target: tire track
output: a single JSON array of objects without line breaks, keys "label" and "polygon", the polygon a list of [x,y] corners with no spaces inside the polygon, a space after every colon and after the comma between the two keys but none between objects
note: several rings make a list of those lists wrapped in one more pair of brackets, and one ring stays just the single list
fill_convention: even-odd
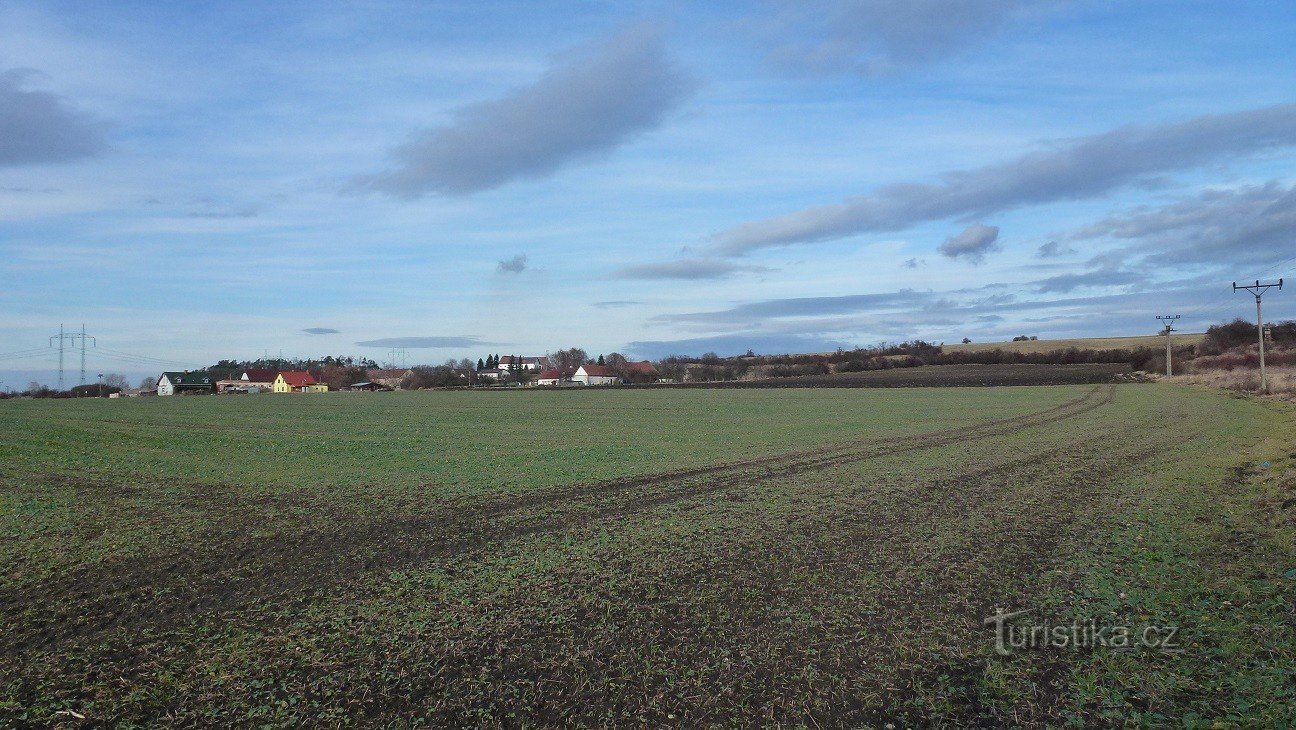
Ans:
[{"label": "tire track", "polygon": [[[115,631],[162,630],[200,616],[251,608],[259,603],[299,603],[339,583],[370,572],[394,569],[465,551],[568,528],[594,520],[622,516],[738,486],[747,486],[807,471],[1004,435],[1072,418],[1102,407],[1113,399],[1113,386],[1099,386],[1070,401],[1033,413],[929,433],[890,438],[864,444],[848,443],[790,453],[614,480],[489,501],[450,505],[434,514],[411,518],[372,520],[349,529],[256,539],[234,535],[197,553],[143,556],[113,565],[82,569],[58,579],[0,595],[0,613],[6,625],[0,649],[23,654],[93,639]],[[535,509],[559,510],[558,514],[527,516]]]}]

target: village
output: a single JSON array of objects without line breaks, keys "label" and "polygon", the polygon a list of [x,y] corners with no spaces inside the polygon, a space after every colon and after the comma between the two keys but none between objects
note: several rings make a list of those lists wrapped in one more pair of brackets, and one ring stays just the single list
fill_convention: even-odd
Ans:
[{"label": "village", "polygon": [[287,369],[250,367],[224,377],[209,370],[169,371],[161,373],[153,388],[125,389],[108,397],[196,395],[201,394],[325,393],[332,391],[369,392],[422,389],[429,387],[530,387],[545,388],[614,386],[630,383],[652,383],[664,381],[651,361],[630,361],[618,355],[572,365],[568,350],[554,356],[489,356],[479,360],[475,369],[468,362],[432,367],[349,368],[344,375],[327,377],[321,368]]}]

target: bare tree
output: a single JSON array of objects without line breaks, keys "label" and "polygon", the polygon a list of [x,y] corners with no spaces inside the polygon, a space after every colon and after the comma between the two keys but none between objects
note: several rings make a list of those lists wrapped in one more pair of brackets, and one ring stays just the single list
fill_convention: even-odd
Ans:
[{"label": "bare tree", "polygon": [[558,350],[548,355],[551,366],[563,370],[573,370],[585,364],[589,361],[588,355],[586,351],[580,348],[573,347],[565,350]]},{"label": "bare tree", "polygon": [[125,375],[118,373],[108,373],[103,376],[102,385],[106,388],[115,388],[122,390],[129,388],[129,382]]},{"label": "bare tree", "polygon": [[139,387],[140,390],[147,390],[155,388],[159,378],[146,377],[140,380]]}]

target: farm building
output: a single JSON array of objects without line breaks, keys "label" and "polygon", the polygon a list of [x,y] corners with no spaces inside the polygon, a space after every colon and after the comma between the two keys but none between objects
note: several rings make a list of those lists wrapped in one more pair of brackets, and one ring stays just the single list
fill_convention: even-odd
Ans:
[{"label": "farm building", "polygon": [[554,386],[559,385],[565,382],[571,382],[574,371],[567,369],[550,368],[542,371],[537,376],[534,384],[540,386]]},{"label": "farm building", "polygon": [[392,389],[398,389],[402,387],[402,383],[405,378],[413,374],[411,370],[407,368],[392,368],[388,369],[371,369],[367,370],[366,375],[368,382],[381,384]]},{"label": "farm building", "polygon": [[245,387],[259,386],[266,390],[270,390],[276,377],[277,371],[273,369],[248,369],[243,372],[239,379]]},{"label": "farm building", "polygon": [[395,390],[391,387],[378,382],[358,382],[346,387],[345,390],[352,391],[366,391],[370,392],[387,391]]},{"label": "farm building", "polygon": [[597,365],[582,365],[572,376],[572,381],[586,385],[607,385],[618,384],[623,381],[610,367]]},{"label": "farm building", "polygon": [[328,392],[328,385],[318,382],[308,371],[282,371],[277,374],[273,384],[273,392],[278,393],[301,392],[305,393]]},{"label": "farm building", "polygon": [[499,369],[508,371],[514,369],[533,371],[539,371],[549,368],[549,363],[548,358],[543,356],[527,357],[502,356],[499,361]]},{"label": "farm building", "polygon": [[205,371],[186,371],[182,372],[164,372],[159,378],[157,386],[157,395],[162,396],[168,396],[186,392],[199,393],[209,393],[213,391],[214,385],[209,373]]}]

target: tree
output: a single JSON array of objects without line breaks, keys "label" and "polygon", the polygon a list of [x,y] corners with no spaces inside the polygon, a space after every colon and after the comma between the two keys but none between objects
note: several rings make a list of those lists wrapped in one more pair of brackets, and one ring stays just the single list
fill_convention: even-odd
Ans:
[{"label": "tree", "polygon": [[124,375],[117,373],[107,373],[102,380],[102,385],[108,389],[114,388],[119,391],[129,388],[129,382]]},{"label": "tree", "polygon": [[573,347],[563,350],[558,350],[549,354],[548,358],[552,366],[560,370],[574,370],[585,364],[588,360],[588,355],[584,349]]},{"label": "tree", "polygon": [[973,341],[969,338],[965,336],[962,340],[963,345],[964,344],[969,344]]},{"label": "tree", "polygon": [[599,354],[597,361],[598,366],[605,366],[606,364],[603,354]]},{"label": "tree", "polygon": [[148,390],[155,389],[159,378],[153,378],[146,377],[140,380],[139,390]]},{"label": "tree", "polygon": [[480,371],[484,370],[486,366],[483,360],[480,357],[477,362],[477,370]]}]

